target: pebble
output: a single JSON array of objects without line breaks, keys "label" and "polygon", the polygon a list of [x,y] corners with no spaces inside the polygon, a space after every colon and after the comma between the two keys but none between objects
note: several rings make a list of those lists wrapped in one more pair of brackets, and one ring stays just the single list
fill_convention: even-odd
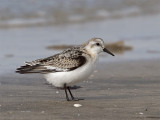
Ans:
[{"label": "pebble", "polygon": [[89,79],[93,79],[94,77],[94,75],[93,74],[89,76]]},{"label": "pebble", "polygon": [[56,91],[56,94],[60,93],[58,92],[60,91]]},{"label": "pebble", "polygon": [[44,112],[46,111],[41,111],[42,114],[46,113]]},{"label": "pebble", "polygon": [[23,112],[27,112],[28,113],[32,111],[20,111]]},{"label": "pebble", "polygon": [[81,107],[83,105],[79,104],[74,104],[74,107]]},{"label": "pebble", "polygon": [[145,114],[141,112],[138,114],[142,115]]}]

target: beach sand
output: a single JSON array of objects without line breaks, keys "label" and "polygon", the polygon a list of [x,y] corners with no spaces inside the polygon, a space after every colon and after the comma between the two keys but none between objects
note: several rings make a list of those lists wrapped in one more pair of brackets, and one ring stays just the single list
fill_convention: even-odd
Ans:
[{"label": "beach sand", "polygon": [[[12,74],[4,75],[0,77],[0,120],[65,120],[67,119],[72,120],[78,119],[83,120],[99,120],[97,119],[106,120],[151,120],[160,119],[160,97],[159,93],[160,83],[160,60],[141,60],[137,61],[115,62],[103,63],[105,64],[100,63],[94,73],[86,80],[78,84],[81,88],[75,90],[71,90],[76,97],[84,98],[84,100],[67,102],[65,99],[64,91],[45,84],[46,83],[42,76],[36,75],[26,75]],[[81,104],[81,107],[74,107],[74,104]]]}]

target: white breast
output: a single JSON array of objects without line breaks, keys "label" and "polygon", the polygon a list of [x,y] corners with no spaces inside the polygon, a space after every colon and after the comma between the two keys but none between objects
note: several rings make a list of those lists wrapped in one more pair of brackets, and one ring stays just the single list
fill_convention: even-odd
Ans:
[{"label": "white breast", "polygon": [[65,83],[69,86],[71,86],[78,82],[87,78],[93,71],[96,65],[97,57],[95,60],[89,61],[84,65],[79,68],[76,69],[72,71],[66,72],[59,72],[46,74],[44,75],[46,80],[51,84],[57,87],[63,87]]}]

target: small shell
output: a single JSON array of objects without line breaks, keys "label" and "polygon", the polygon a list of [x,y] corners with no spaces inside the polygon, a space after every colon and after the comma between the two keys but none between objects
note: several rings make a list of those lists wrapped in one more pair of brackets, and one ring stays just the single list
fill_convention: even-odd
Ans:
[{"label": "small shell", "polygon": [[142,115],[145,114],[141,112],[138,114]]},{"label": "small shell", "polygon": [[83,105],[79,104],[74,104],[74,107],[81,107]]}]

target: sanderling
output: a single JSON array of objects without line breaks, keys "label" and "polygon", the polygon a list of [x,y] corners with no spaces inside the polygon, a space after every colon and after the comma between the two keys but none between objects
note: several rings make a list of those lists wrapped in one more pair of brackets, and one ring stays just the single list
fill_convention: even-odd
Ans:
[{"label": "sanderling", "polygon": [[[113,56],[115,55],[112,53],[104,47],[104,41],[100,38],[92,38],[92,39],[85,43],[85,44],[67,49],[60,53],[46,58],[36,60],[31,62],[27,62],[25,63],[26,65],[19,68],[18,67],[16,72],[17,72],[21,74],[34,73],[39,73],[43,74],[46,80],[51,84],[57,87],[61,87],[64,88],[67,102],[68,101],[73,100],[79,100],[74,97],[71,92],[70,87],[74,85],[78,82],[85,79],[86,78],[92,73],[95,67],[96,63],[98,59],[99,53],[104,52],[106,52]],[[68,92],[69,92],[71,99],[69,99]]]}]

